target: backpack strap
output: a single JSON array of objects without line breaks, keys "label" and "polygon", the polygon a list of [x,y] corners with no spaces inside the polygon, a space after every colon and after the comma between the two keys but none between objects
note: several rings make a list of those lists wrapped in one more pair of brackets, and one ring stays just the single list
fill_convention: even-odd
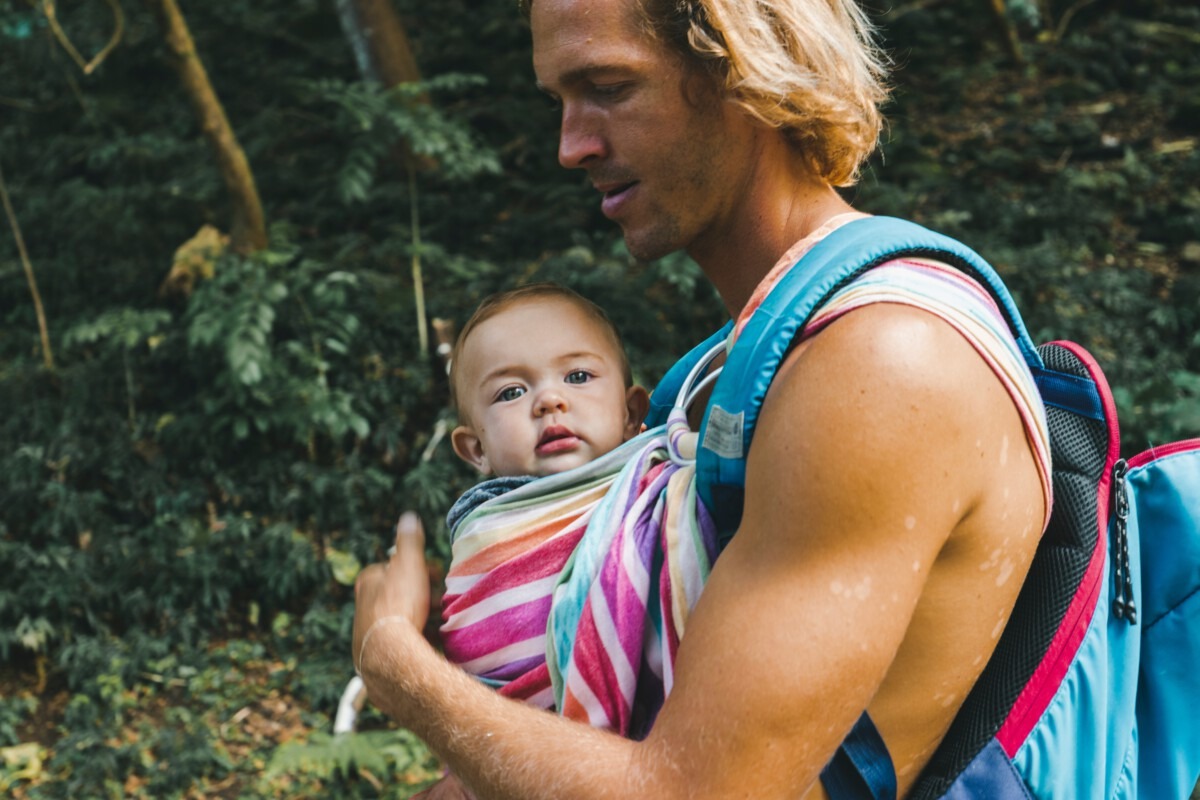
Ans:
[{"label": "backpack strap", "polygon": [[778,368],[812,316],[833,294],[872,268],[901,257],[926,257],[947,263],[971,276],[989,291],[1001,309],[1028,365],[1037,372],[1043,365],[1008,292],[997,274],[977,253],[957,241],[908,221],[887,217],[869,217],[845,224],[824,238],[781,278],[746,324],[730,352],[706,410],[700,429],[696,468],[699,494],[714,518],[724,543],[740,523],[745,482],[745,461],[765,396]]}]

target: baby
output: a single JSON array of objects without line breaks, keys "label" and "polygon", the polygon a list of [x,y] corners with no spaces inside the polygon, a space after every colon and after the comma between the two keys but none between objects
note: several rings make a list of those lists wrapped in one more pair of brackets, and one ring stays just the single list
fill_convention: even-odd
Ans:
[{"label": "baby", "polygon": [[[441,638],[445,656],[504,695],[627,735],[644,735],[670,682],[677,642],[716,551],[716,533],[696,502],[691,475],[668,456],[667,436],[660,431],[641,434],[650,396],[633,382],[619,335],[602,310],[574,292],[553,284],[534,284],[487,298],[463,328],[452,355],[450,382],[461,425],[450,436],[457,455],[489,478],[465,493],[449,512],[452,552],[442,610]],[[634,681],[610,679],[627,671]]]},{"label": "baby", "polygon": [[460,424],[450,436],[455,453],[483,475],[505,477],[540,477],[572,469],[608,452],[638,434],[648,407],[648,392],[634,384],[618,332],[601,308],[569,289],[552,283],[537,283],[486,298],[460,332],[451,357],[450,387]]}]

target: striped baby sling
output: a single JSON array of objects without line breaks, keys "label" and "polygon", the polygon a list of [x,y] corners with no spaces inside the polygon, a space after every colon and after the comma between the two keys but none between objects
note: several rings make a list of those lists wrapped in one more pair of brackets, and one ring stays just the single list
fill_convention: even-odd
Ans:
[{"label": "striped baby sling", "polygon": [[[809,319],[835,292],[875,266],[902,257],[929,257],[963,271],[990,292],[1006,319],[1042,395],[1050,431],[1054,500],[1051,516],[1009,622],[994,653],[935,754],[907,796],[913,800],[987,798],[1187,800],[1200,774],[1200,439],[1177,441],[1122,460],[1115,403],[1098,364],[1080,345],[1059,341],[1035,347],[1007,290],[990,266],[963,244],[906,221],[873,216],[845,224],[821,241],[776,285],[745,326],[715,384],[701,425],[695,467],[698,494],[711,513],[721,542],[734,533],[741,515],[745,462],[761,406],[775,372]],[[821,776],[832,799],[896,797],[896,775],[882,741],[865,713]],[[648,424],[661,422],[685,375],[704,352],[727,335],[728,325],[674,366],[654,392]]]}]

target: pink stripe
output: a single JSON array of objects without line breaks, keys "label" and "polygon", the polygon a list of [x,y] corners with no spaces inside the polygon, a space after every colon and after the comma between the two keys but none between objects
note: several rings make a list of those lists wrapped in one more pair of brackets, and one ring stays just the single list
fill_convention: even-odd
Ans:
[{"label": "pink stripe", "polygon": [[504,696],[519,700],[527,700],[551,685],[547,664],[543,663],[528,673],[508,683],[499,689],[498,693]]},{"label": "pink stripe", "polygon": [[551,597],[547,595],[487,617],[467,627],[442,633],[444,650],[448,658],[457,663],[468,662],[511,644],[544,634],[551,605]]},{"label": "pink stripe", "polygon": [[543,578],[558,574],[583,535],[585,527],[581,526],[541,545],[528,553],[497,566],[468,590],[458,595],[446,595],[443,599],[443,621],[447,621],[458,611],[482,602],[497,592],[518,587]]},{"label": "pink stripe", "polygon": [[1118,459],[1120,447],[1116,408],[1107,382],[1099,366],[1087,352],[1073,342],[1053,342],[1068,350],[1081,360],[1097,385],[1109,431],[1109,446],[1104,469],[1098,486],[1097,507],[1097,543],[1082,581],[1043,659],[1017,700],[997,734],[997,739],[1010,758],[1014,757],[1052,700],[1075,657],[1091,622],[1099,596],[1107,563],[1107,527],[1112,468]]},{"label": "pink stripe", "polygon": [[622,696],[617,678],[595,625],[589,599],[585,604],[584,614],[580,621],[571,661],[571,668],[588,686],[601,704],[604,714],[616,730],[622,734],[629,729],[629,711],[625,704],[627,699]]}]

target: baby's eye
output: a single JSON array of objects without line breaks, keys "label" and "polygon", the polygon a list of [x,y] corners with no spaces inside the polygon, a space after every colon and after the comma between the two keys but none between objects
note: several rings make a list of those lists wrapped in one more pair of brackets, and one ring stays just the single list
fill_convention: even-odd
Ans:
[{"label": "baby's eye", "polygon": [[592,377],[590,373],[582,370],[578,370],[570,373],[565,377],[565,382],[569,384],[582,384],[588,382]]},{"label": "baby's eye", "polygon": [[517,399],[525,393],[525,388],[518,386],[511,386],[503,389],[497,396],[497,401],[504,402],[508,402]]}]

